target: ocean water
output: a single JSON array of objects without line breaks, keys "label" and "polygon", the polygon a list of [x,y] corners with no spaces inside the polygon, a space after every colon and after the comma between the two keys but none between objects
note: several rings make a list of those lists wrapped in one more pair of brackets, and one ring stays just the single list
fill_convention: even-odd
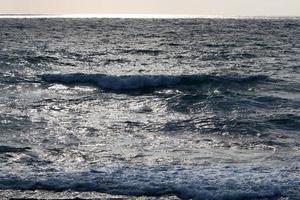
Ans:
[{"label": "ocean water", "polygon": [[169,199],[232,200],[276,199],[295,200],[300,199],[300,19],[155,19],[17,19],[1,18],[0,26],[0,198],[86,198]]}]

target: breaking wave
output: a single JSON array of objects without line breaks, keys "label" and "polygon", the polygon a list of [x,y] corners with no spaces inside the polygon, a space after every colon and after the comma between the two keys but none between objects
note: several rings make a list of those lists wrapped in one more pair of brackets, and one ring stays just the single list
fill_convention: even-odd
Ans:
[{"label": "breaking wave", "polygon": [[230,84],[249,84],[267,80],[269,79],[268,76],[262,75],[253,75],[249,76],[235,75],[230,76],[208,75],[120,75],[92,74],[76,73],[71,74],[44,74],[39,76],[43,81],[51,83],[76,84],[92,84],[97,86],[102,89],[111,90],[135,90],[151,88],[159,88],[170,87],[178,85],[196,85],[202,83]]},{"label": "breaking wave", "polygon": [[154,196],[175,195],[183,199],[219,200],[228,199],[234,200],[243,199],[259,199],[283,197],[287,194],[293,199],[293,194],[297,194],[296,189],[290,186],[299,184],[299,179],[295,173],[285,172],[286,169],[276,169],[278,170],[256,167],[244,167],[232,166],[211,168],[203,167],[178,167],[158,166],[154,167],[140,166],[131,168],[125,167],[100,168],[96,170],[95,169],[83,172],[75,172],[61,173],[55,172],[37,176],[35,175],[21,175],[24,177],[1,176],[0,183],[0,189],[38,190],[39,189],[53,191],[64,191],[68,190],[79,191],[94,191],[118,195],[139,196]]}]

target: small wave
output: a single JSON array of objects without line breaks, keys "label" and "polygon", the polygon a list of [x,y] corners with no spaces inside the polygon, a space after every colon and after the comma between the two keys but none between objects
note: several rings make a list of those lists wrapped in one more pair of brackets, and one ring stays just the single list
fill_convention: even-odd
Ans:
[{"label": "small wave", "polygon": [[279,115],[271,116],[269,120],[266,122],[268,122],[274,125],[279,128],[286,130],[299,130],[300,124],[300,116],[292,114],[283,114]]},{"label": "small wave", "polygon": [[48,62],[46,63],[50,62],[49,63],[53,62],[57,62],[59,59],[55,57],[47,56],[29,56],[25,58],[27,59],[26,60],[30,63],[37,64],[37,63]]},{"label": "small wave", "polygon": [[4,146],[0,146],[0,154],[3,153],[19,153],[24,152],[31,149],[29,148],[31,147],[18,147]]},{"label": "small wave", "polygon": [[137,54],[145,54],[155,56],[157,56],[161,53],[163,52],[160,50],[144,49],[130,49],[128,50],[124,50],[124,53]]},{"label": "small wave", "polygon": [[107,59],[104,61],[104,65],[110,65],[111,63],[115,64],[119,64],[128,63],[130,62],[130,60],[119,58],[117,59]]},{"label": "small wave", "polygon": [[47,82],[51,83],[74,84],[90,84],[95,85],[102,89],[109,90],[114,90],[118,91],[125,90],[140,90],[154,88],[165,88],[180,85],[195,85],[203,83],[230,84],[230,83],[245,84],[256,83],[260,81],[268,80],[268,77],[263,75],[241,76],[240,75],[230,76],[203,75],[123,75],[119,76],[115,75],[97,74],[72,73],[74,74],[46,74],[40,75],[41,80]]}]

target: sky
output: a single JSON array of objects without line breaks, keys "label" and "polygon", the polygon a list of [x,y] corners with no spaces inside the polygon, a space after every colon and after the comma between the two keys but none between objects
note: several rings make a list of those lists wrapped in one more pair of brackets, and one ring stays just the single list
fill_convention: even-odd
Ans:
[{"label": "sky", "polygon": [[199,15],[203,16],[207,15],[214,16],[300,16],[300,0],[0,0],[0,14],[101,14],[143,14],[166,15]]}]

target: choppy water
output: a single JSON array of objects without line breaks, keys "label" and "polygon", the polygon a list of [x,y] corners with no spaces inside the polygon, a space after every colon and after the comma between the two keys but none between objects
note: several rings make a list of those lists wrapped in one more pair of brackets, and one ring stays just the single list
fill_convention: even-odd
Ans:
[{"label": "choppy water", "polygon": [[235,199],[277,199],[284,197],[291,199],[300,199],[300,19],[97,19],[0,19],[0,191],[11,191],[48,190],[53,196],[59,191],[96,192],[133,197],[139,196],[172,197],[210,200]]}]

